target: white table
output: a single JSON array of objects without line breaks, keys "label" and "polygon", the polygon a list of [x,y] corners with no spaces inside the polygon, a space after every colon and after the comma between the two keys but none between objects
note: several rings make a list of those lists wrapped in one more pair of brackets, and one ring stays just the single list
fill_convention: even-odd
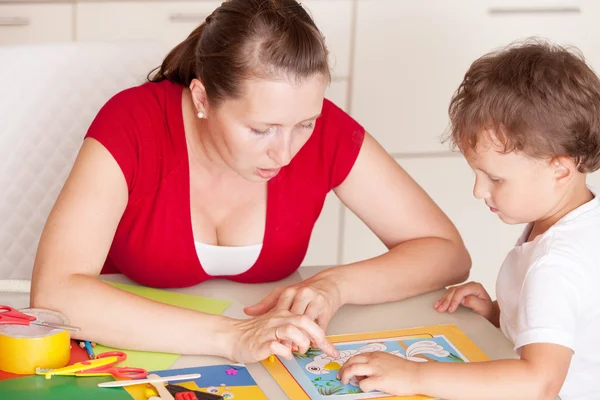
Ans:
[{"label": "white table", "polygon": [[[512,345],[501,332],[485,319],[466,309],[460,309],[453,314],[439,314],[431,307],[442,295],[444,291],[436,291],[394,303],[366,306],[343,306],[331,321],[327,331],[327,335],[354,333],[415,327],[440,324],[455,324],[462,330],[492,359],[507,358],[518,358],[512,349]],[[223,315],[236,318],[244,318],[243,308],[259,301],[273,289],[277,287],[298,282],[315,274],[325,268],[313,267],[303,267],[296,273],[284,280],[274,283],[250,285],[221,280],[216,280],[203,283],[194,287],[174,290],[180,293],[225,299],[232,302]],[[246,365],[250,372],[269,399],[286,399],[287,397],[270,375],[259,363]],[[197,356],[182,356],[173,364],[172,368],[180,368],[229,363],[230,361],[219,357]],[[0,304],[5,304],[17,308],[27,307],[29,303],[29,296],[25,294],[11,293],[0,293]],[[134,284],[122,275],[107,275],[102,278],[117,282]]]}]

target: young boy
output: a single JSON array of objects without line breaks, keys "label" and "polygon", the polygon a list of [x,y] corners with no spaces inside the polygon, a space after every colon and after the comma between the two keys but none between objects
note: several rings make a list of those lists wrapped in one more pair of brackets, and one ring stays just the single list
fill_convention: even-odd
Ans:
[{"label": "young boy", "polygon": [[502,265],[497,281],[497,302],[493,302],[480,284],[472,282],[449,289],[434,306],[440,312],[454,312],[459,305],[471,308],[499,327],[513,343],[521,359],[501,360],[478,363],[415,363],[384,353],[359,355],[346,362],[338,375],[345,384],[353,377],[359,378],[362,391],[378,390],[399,395],[419,394],[448,399],[555,399],[559,393],[562,400],[581,399],[600,399],[600,226],[600,202],[595,191],[586,185],[586,175],[600,168],[600,80],[579,56],[560,47],[541,43],[528,43],[485,55],[473,63],[454,96],[449,107],[452,143],[460,149],[475,173],[474,196],[484,202],[505,224],[527,223],[523,234]]}]

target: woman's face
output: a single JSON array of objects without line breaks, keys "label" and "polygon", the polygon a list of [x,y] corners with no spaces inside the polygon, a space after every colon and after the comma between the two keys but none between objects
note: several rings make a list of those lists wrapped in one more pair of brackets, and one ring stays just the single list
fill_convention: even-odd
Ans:
[{"label": "woman's face", "polygon": [[258,79],[244,81],[243,94],[239,98],[226,100],[219,104],[217,108],[209,111],[206,123],[215,149],[224,162],[233,170],[246,179],[252,181],[266,181],[276,176],[280,169],[289,163],[311,136],[317,118],[321,112],[325,92],[328,82],[322,75],[318,74],[299,83],[288,80],[276,80]]}]

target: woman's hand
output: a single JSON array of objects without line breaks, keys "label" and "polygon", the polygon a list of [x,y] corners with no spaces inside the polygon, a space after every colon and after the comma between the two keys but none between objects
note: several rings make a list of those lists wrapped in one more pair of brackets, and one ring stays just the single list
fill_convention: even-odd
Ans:
[{"label": "woman's hand", "polygon": [[288,359],[293,358],[292,348],[297,348],[300,353],[305,353],[313,343],[329,356],[338,357],[340,352],[326,339],[324,331],[311,319],[305,315],[298,315],[284,309],[274,309],[262,315],[246,320],[238,320],[234,322],[234,334],[231,338],[232,353],[230,359],[240,362],[255,362],[263,360],[272,355],[276,355]]},{"label": "woman's hand", "polygon": [[379,351],[357,355],[349,359],[341,368],[337,376],[343,384],[348,384],[351,379],[357,381],[361,390],[365,392],[376,390],[395,395],[412,395],[417,393],[417,389],[416,384],[419,378],[419,363],[406,360],[395,355]]},{"label": "woman's hand", "polygon": [[434,308],[439,312],[452,312],[456,311],[459,305],[472,309],[473,311],[491,321],[496,317],[497,311],[494,303],[487,292],[481,284],[476,282],[468,282],[468,283],[449,288],[441,299],[434,304]]},{"label": "woman's hand", "polygon": [[328,270],[318,274],[302,282],[292,286],[279,288],[270,293],[267,297],[257,304],[244,309],[246,314],[252,316],[259,316],[268,312],[273,309],[280,310],[287,310],[296,315],[306,315],[310,321],[315,321],[322,330],[326,331],[328,325],[332,317],[343,304],[342,297],[336,281]]}]

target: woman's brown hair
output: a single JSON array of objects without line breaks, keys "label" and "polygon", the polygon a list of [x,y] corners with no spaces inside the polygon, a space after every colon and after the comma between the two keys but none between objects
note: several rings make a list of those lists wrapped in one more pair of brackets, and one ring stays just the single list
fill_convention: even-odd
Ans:
[{"label": "woman's brown hair", "polygon": [[484,55],[472,64],[454,95],[449,106],[450,126],[450,141],[463,151],[475,149],[481,134],[491,132],[504,146],[504,152],[516,151],[538,158],[565,156],[572,158],[581,172],[592,172],[600,169],[600,80],[578,52],[539,40],[528,40],[523,43],[509,46],[504,49]]},{"label": "woman's brown hair", "polygon": [[328,52],[322,35],[307,12],[296,0],[227,0],[219,7],[181,43],[170,52],[156,72],[149,80],[153,82],[168,80],[188,87],[195,77],[201,80],[205,88],[209,101],[214,105],[227,98],[234,98],[240,95],[243,80],[251,78],[286,78],[298,81],[321,73],[329,80]]}]

